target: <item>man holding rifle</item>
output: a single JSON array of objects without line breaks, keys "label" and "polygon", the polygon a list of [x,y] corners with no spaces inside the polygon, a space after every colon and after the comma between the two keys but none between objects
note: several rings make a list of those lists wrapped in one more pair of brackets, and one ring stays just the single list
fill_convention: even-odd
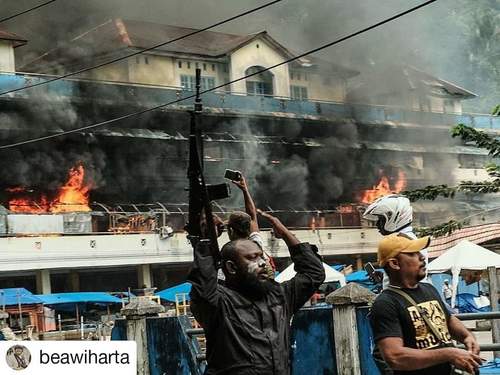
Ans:
[{"label": "man holding rifle", "polygon": [[205,241],[201,241],[194,251],[194,264],[188,280],[192,283],[191,298],[191,309],[195,317],[205,330],[207,342],[207,374],[233,374],[286,375],[290,374],[289,356],[289,342],[290,320],[292,316],[312,295],[323,282],[325,277],[323,266],[316,247],[307,243],[300,243],[297,239],[277,218],[259,211],[260,214],[271,222],[276,238],[282,238],[288,246],[292,260],[295,264],[296,276],[287,282],[279,284],[269,278],[262,249],[254,241],[247,239],[238,239],[225,244],[220,253],[221,263],[225,278],[224,286],[217,282],[217,271],[213,257]]}]

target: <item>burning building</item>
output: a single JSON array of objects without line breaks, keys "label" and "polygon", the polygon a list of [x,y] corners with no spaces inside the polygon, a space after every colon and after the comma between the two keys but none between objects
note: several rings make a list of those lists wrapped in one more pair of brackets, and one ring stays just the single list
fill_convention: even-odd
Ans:
[{"label": "burning building", "polygon": [[[460,101],[474,94],[427,74],[408,73],[414,106],[397,106],[388,98],[399,96],[397,92],[385,93],[386,103],[374,103],[360,96],[360,88],[367,84],[356,71],[312,56],[203,95],[204,107],[200,120],[205,136],[204,156],[207,182],[220,180],[226,168],[245,171],[258,206],[272,210],[290,225],[302,229],[297,236],[317,239],[324,257],[350,262],[356,256],[373,257],[377,235],[372,228],[361,228],[359,207],[381,195],[438,182],[450,182],[481,170],[478,166],[488,156],[449,138],[448,127],[459,121],[499,127],[497,118],[449,112],[452,101],[454,110],[461,112]],[[191,258],[182,230],[187,209],[186,178],[189,120],[192,98],[99,128],[90,128],[66,136],[1,150],[0,199],[10,212],[3,213],[3,230],[11,244],[0,260],[13,283],[28,274],[42,290],[93,289],[104,283],[111,289],[154,283],[160,287],[182,278]],[[206,32],[68,79],[0,96],[0,138],[4,145],[77,128],[184,98],[192,94],[195,68],[202,69],[202,90],[215,87],[288,58],[294,54],[265,32],[249,35]],[[113,19],[71,40],[71,48],[62,45],[17,68],[30,73],[0,74],[1,92],[46,80],[40,73],[62,73],[121,56],[185,34],[193,29],[133,21]],[[233,196],[217,209],[223,213],[242,205],[241,197]],[[275,256],[285,258],[285,250],[267,232],[266,237]],[[420,106],[419,100],[432,103],[430,107]]]}]

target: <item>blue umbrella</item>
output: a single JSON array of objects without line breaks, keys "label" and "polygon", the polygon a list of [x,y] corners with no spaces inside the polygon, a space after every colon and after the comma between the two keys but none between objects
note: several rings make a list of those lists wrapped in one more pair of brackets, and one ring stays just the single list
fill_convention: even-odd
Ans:
[{"label": "blue umbrella", "polygon": [[176,301],[175,296],[178,294],[186,294],[186,300],[189,301],[189,293],[191,290],[191,283],[187,282],[180,284],[163,290],[156,293],[156,295],[160,297],[161,299],[166,300],[171,302],[175,302]]}]

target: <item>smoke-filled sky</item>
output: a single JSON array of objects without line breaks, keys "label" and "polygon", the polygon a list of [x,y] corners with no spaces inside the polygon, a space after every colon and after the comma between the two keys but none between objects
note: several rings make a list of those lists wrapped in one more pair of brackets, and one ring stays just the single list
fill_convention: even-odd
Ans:
[{"label": "smoke-filled sky", "polygon": [[[67,170],[77,161],[83,161],[88,165],[95,188],[106,187],[116,200],[151,201],[166,199],[183,194],[185,162],[163,160],[157,155],[172,155],[170,145],[151,142],[146,148],[142,143],[135,146],[94,141],[75,147],[61,139],[61,157],[50,144],[35,145],[29,151],[30,158],[17,155],[15,150],[0,162],[2,184],[53,188],[66,178]],[[333,62],[361,71],[362,76],[390,66],[408,64],[481,94],[481,87],[473,87],[466,70],[469,46],[463,30],[454,17],[456,0],[440,0],[429,6],[392,23],[321,52],[321,56]],[[122,18],[197,28],[201,28],[266,3],[262,0],[59,0],[43,8],[4,23],[0,27],[28,39],[28,45],[18,48],[18,56],[35,57],[58,46],[64,46],[72,38],[112,18]],[[364,164],[367,170],[378,170],[372,164],[393,165],[381,160],[372,160],[368,163],[357,163],[345,148],[359,140],[356,127],[350,124],[333,129],[331,134],[324,134],[323,141],[326,147],[307,153],[295,153],[275,147],[273,156],[283,161],[278,166],[263,163],[269,151],[254,145],[248,145],[244,148],[246,160],[241,166],[256,183],[265,188],[256,191],[257,200],[267,204],[270,198],[278,207],[315,205],[318,198],[330,203],[346,196],[356,175],[371,180],[369,173],[360,173],[360,165]],[[421,3],[414,0],[284,0],[278,4],[213,30],[239,34],[254,33],[265,29],[276,39],[291,50],[301,53],[344,36]],[[39,4],[41,0],[0,0],[0,18]],[[62,114],[60,108],[46,108],[42,115],[65,118],[64,127],[73,128],[79,117],[69,105]],[[301,125],[288,127],[281,135],[292,138],[300,133]],[[138,186],[158,193],[150,196],[131,196]],[[20,122],[14,114],[3,120],[0,113],[0,120],[5,124],[12,120],[19,126]],[[237,124],[240,133],[255,133],[245,124]],[[35,118],[50,123],[33,109]],[[443,132],[443,142],[448,144],[453,141]],[[165,185],[166,180],[169,185],[160,191],[154,187]],[[279,190],[285,186],[294,187],[293,191]],[[104,154],[105,146],[115,151]],[[437,165],[449,165],[440,161]],[[414,141],[426,143],[423,139]],[[431,143],[439,143],[435,138]]]},{"label": "smoke-filled sky", "polygon": [[[427,7],[380,28],[333,47],[320,53],[332,61],[356,68],[366,73],[370,72],[370,68],[383,67],[389,64],[410,63],[425,71],[477,91],[482,88],[472,87],[463,68],[467,58],[468,40],[463,37],[465,27],[456,22],[454,15],[459,5],[456,0],[440,0]],[[203,27],[265,3],[261,0],[148,0],[142,1],[120,0],[60,0],[45,7],[7,22],[0,26],[27,38],[29,42],[22,52],[40,53],[52,48],[85,31],[111,18],[118,17],[198,28]],[[266,30],[286,46],[295,51],[302,52],[333,40],[421,3],[423,1],[407,0],[284,0],[278,4],[222,26],[214,30],[240,34]],[[1,0],[0,5],[0,16],[6,16],[39,4],[40,0]]]}]

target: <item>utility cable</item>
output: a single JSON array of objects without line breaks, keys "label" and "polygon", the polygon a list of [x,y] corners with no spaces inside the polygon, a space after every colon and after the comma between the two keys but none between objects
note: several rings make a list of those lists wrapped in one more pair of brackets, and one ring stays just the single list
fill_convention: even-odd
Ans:
[{"label": "utility cable", "polygon": [[[437,1],[438,0],[430,0],[421,4],[363,29],[321,46],[276,64],[253,73],[233,80],[228,82],[200,92],[200,95],[217,90],[224,87],[270,70],[289,63],[306,56],[332,46],[381,26],[396,19],[415,11]],[[195,98],[196,94],[192,94],[183,98],[153,107],[131,113],[115,118],[78,128],[58,133],[9,144],[0,146],[0,150],[41,141],[87,130],[107,125],[152,111],[190,99]]]},{"label": "utility cable", "polygon": [[40,8],[56,1],[57,0],[50,0],[36,6],[12,15],[4,18],[0,19],[0,23],[2,23],[9,20],[27,13]]},{"label": "utility cable", "polygon": [[125,55],[93,66],[85,68],[72,72],[41,82],[17,88],[2,92],[0,92],[0,96],[11,93],[47,84],[66,78],[73,76],[95,69],[127,59],[161,47],[206,31],[247,15],[258,11],[282,1],[284,0],[274,0],[270,2],[223,20],[203,28],[186,34],[181,36],[145,49]]}]

